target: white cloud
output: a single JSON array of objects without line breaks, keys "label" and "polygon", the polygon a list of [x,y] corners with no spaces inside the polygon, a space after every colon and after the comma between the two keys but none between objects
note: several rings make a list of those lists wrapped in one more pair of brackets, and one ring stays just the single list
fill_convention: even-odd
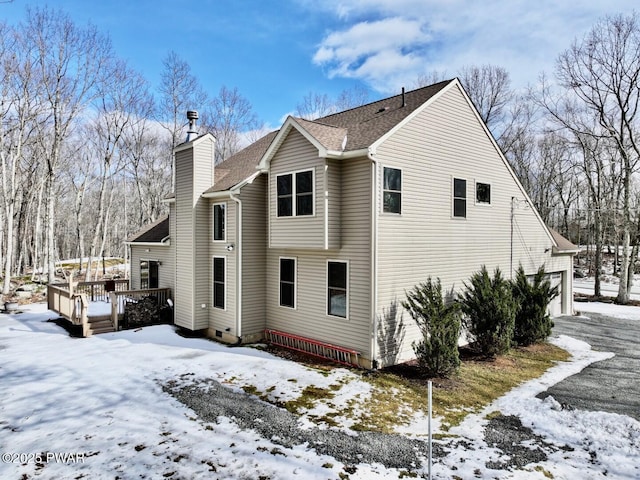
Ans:
[{"label": "white cloud", "polygon": [[325,68],[328,76],[361,79],[379,91],[389,93],[404,85],[410,86],[419,75],[438,70],[454,76],[463,66],[489,64],[502,66],[510,72],[515,87],[522,87],[534,82],[542,71],[551,73],[557,55],[567,48],[576,37],[581,38],[598,20],[606,15],[631,12],[636,5],[635,0],[616,0],[608,2],[590,0],[568,3],[551,0],[540,0],[536,3],[520,0],[505,2],[501,0],[487,0],[483,2],[471,2],[459,0],[326,0],[311,8],[329,10],[341,23],[327,33],[318,46],[313,59],[315,63]]}]

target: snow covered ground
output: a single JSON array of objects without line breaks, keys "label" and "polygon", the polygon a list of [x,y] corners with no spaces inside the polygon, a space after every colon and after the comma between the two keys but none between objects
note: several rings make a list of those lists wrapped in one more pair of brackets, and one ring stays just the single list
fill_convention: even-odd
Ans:
[{"label": "snow covered ground", "polygon": [[[47,320],[56,316],[42,304],[25,307],[25,313],[10,315],[0,314],[0,479],[134,478],[311,479],[344,478],[369,480],[398,478],[407,473],[375,464],[361,464],[353,471],[334,459],[303,446],[287,449],[249,430],[240,430],[231,419],[220,419],[218,423],[205,423],[161,388],[161,383],[180,378],[212,378],[239,392],[244,384],[284,401],[298,397],[306,386],[342,385],[331,402],[339,408],[354,398],[364,406],[371,386],[346,369],[336,369],[328,374],[249,348],[229,348],[207,340],[179,337],[170,326],[157,326],[82,339],[70,338],[64,330]],[[592,351],[586,343],[561,336],[553,341],[574,354],[571,361],[557,365],[540,378],[518,387],[451,431],[465,441],[449,444],[449,455],[437,460],[433,467],[433,478],[566,479],[640,479],[640,423],[629,417],[607,413],[563,410],[551,398],[541,401],[535,395],[593,362],[612,356],[608,353]],[[482,436],[487,414],[497,411],[520,417],[523,424],[563,449],[549,454],[546,461],[514,471],[489,469],[486,462],[500,459],[500,453],[486,444]],[[636,315],[636,308],[597,304],[579,304],[583,313],[593,309],[613,316]],[[424,418],[419,415],[409,435],[426,436]],[[418,473],[426,476],[426,463]]]}]

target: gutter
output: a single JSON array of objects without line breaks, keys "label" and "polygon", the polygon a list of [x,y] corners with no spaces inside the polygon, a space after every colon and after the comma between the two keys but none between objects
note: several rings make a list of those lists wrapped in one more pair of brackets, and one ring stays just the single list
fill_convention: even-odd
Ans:
[{"label": "gutter", "polygon": [[377,266],[378,254],[377,209],[378,200],[377,177],[378,167],[377,160],[374,158],[375,152],[368,148],[366,155],[371,161],[372,176],[371,179],[372,198],[371,211],[371,310],[372,327],[373,331],[371,337],[371,355],[372,369],[377,369],[378,360],[377,359],[377,339],[378,335],[377,300],[378,287],[377,278],[378,264]]},{"label": "gutter", "polygon": [[242,200],[238,197],[236,192],[230,192],[230,197],[237,205],[237,210],[236,215],[237,219],[236,232],[237,230],[236,247],[236,328],[236,335],[238,339],[238,345],[240,345],[242,341],[242,335],[241,331],[242,327],[242,259],[243,261],[242,252],[243,238],[242,234],[243,230],[243,226],[242,221],[243,217]]}]

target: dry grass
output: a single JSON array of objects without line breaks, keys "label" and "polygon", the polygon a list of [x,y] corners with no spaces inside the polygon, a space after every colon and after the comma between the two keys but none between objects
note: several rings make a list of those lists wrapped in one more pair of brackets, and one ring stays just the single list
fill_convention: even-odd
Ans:
[{"label": "dry grass", "polygon": [[[470,351],[461,350],[462,364],[458,373],[450,378],[428,378],[422,374],[415,363],[405,364],[374,372],[353,370],[360,375],[362,380],[370,383],[372,387],[371,397],[351,399],[347,405],[326,413],[320,417],[310,416],[311,420],[329,426],[338,426],[340,417],[354,420],[353,430],[392,433],[396,427],[410,424],[416,412],[421,411],[427,413],[428,380],[433,382],[433,415],[441,418],[441,430],[445,432],[453,426],[457,425],[470,413],[479,412],[493,401],[524,382],[538,377],[558,362],[569,359],[569,353],[546,342],[532,346],[512,349],[508,354],[489,360],[474,356]],[[341,386],[336,384],[325,388],[308,385],[297,399],[284,402],[270,400],[251,386],[243,387],[247,392],[285,408],[294,413],[300,414],[322,402],[333,408],[332,400]],[[327,376],[336,364],[299,353],[270,347],[272,353],[304,364]]]},{"label": "dry grass", "polygon": [[442,418],[442,428],[445,432],[451,427],[459,424],[467,414],[479,411],[487,405],[520,384],[538,377],[559,361],[567,360],[569,356],[567,352],[550,344],[545,343],[511,350],[508,354],[500,356],[493,360],[482,360],[466,354],[458,374],[449,379],[431,379],[423,377],[415,365],[403,365],[366,377],[374,386],[374,393],[368,403],[368,413],[364,415],[358,425],[359,429],[389,432],[398,424],[409,425],[411,409],[427,411],[427,380],[433,380],[433,414]]}]

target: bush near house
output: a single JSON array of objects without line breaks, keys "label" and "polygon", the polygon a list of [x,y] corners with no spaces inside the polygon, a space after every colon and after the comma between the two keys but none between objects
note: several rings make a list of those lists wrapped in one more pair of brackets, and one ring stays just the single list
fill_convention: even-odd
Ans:
[{"label": "bush near house", "polygon": [[500,269],[496,268],[493,278],[490,277],[485,266],[482,266],[480,271],[472,275],[469,284],[464,284],[466,288],[459,298],[462,311],[466,316],[464,322],[472,341],[482,354],[491,357],[505,353],[510,349],[513,338],[516,313],[518,309],[518,304],[512,293],[511,283],[503,277]]},{"label": "bush near house", "polygon": [[449,294],[449,302],[443,297],[441,283],[439,278],[434,281],[429,277],[427,281],[416,286],[407,294],[407,299],[402,304],[416,322],[422,334],[422,339],[412,345],[420,366],[428,375],[446,377],[458,370],[460,364],[458,342],[461,326],[461,314],[459,304],[452,300],[453,294]]},{"label": "bush near house", "polygon": [[520,305],[515,317],[514,342],[523,346],[527,346],[537,342],[544,341],[551,333],[553,323],[547,311],[548,305],[559,293],[558,287],[551,287],[551,283],[545,276],[544,266],[540,267],[530,282],[525,273],[521,264],[517,271],[515,279],[512,283],[512,293],[514,298]]}]

